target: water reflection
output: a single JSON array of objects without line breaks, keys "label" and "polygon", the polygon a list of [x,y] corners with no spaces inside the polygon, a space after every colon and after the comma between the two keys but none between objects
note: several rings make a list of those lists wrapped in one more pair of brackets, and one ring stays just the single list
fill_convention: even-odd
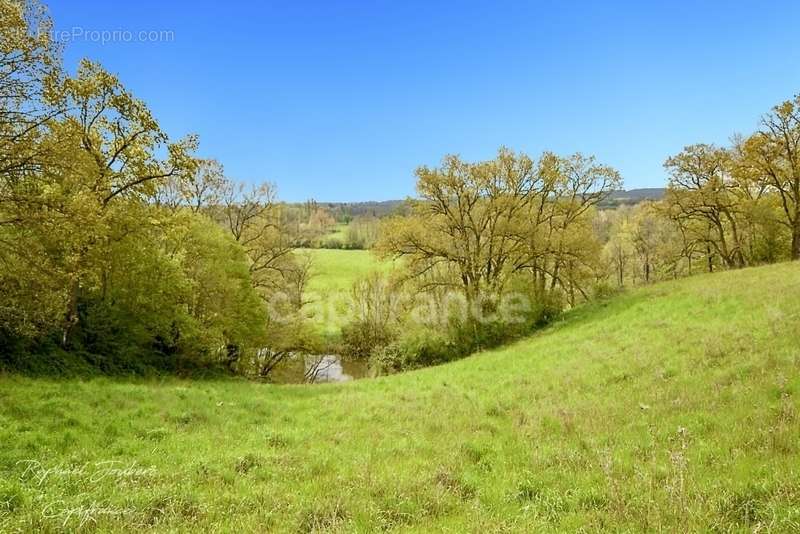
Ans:
[{"label": "water reflection", "polygon": [[329,354],[327,355],[297,355],[284,362],[272,372],[272,381],[279,383],[315,383],[344,382],[370,376],[367,362],[344,359],[338,355]]}]

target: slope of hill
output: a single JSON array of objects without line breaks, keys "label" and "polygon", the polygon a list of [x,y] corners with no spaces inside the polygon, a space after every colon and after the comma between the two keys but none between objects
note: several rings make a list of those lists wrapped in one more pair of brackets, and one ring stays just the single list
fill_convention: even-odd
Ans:
[{"label": "slope of hill", "polygon": [[330,386],[273,386],[237,381],[49,381],[7,376],[0,381],[0,531],[53,531],[83,528],[185,530],[214,527],[226,531],[437,531],[648,530],[790,531],[800,526],[800,264],[784,264],[659,284],[577,310],[552,327],[519,343],[440,367],[384,378]]}]

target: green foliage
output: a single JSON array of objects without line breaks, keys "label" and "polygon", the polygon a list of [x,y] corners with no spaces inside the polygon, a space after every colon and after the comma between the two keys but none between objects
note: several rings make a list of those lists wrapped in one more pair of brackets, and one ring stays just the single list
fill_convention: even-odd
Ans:
[{"label": "green foliage", "polygon": [[[705,144],[691,145],[665,162],[671,181],[664,201],[600,212],[622,182],[619,172],[590,156],[543,153],[537,159],[501,147],[493,159],[473,163],[447,155],[439,166],[416,169],[418,197],[399,209],[393,203],[321,204],[312,199],[301,205],[279,204],[273,184],[244,185],[226,178],[220,162],[196,157],[197,138],[170,139],[148,107],[97,62],[82,60],[73,76],[64,72],[48,14],[35,0],[0,2],[0,181],[0,330],[4,368],[34,370],[41,364],[23,362],[26,351],[45,362],[64,357],[110,372],[136,372],[152,368],[175,370],[190,362],[265,377],[276,363],[294,353],[331,348],[339,341],[350,356],[397,361],[390,368],[440,363],[504,343],[552,321],[563,310],[610,294],[628,284],[643,284],[721,268],[734,268],[800,257],[800,115],[800,96],[777,105],[761,119],[758,131],[723,148]],[[397,263],[380,262],[365,253],[343,255],[333,250],[295,254],[297,246],[372,250]],[[343,298],[354,280],[369,272],[395,270],[391,285],[368,279]],[[533,307],[514,320],[504,315],[505,302],[522,295]],[[423,300],[435,317],[420,322],[412,317]],[[391,210],[396,216],[378,221]]]},{"label": "green foliage", "polygon": [[[94,287],[82,287],[77,299],[78,322],[68,335],[66,349],[101,372],[114,373],[136,373],[159,369],[171,371],[202,364],[213,365],[220,361],[219,347],[229,344],[256,349],[266,340],[264,304],[253,287],[244,250],[216,224],[203,217],[182,213],[167,218],[140,233],[132,234],[111,246],[99,278],[101,283]],[[54,333],[39,340],[35,337],[16,345],[28,347],[30,358],[52,363],[52,354],[65,354],[61,349],[53,353],[53,343],[57,338]],[[7,360],[6,366],[34,372],[43,370],[40,363],[22,364],[19,359],[20,350],[15,350],[15,358]]]},{"label": "green foliage", "polygon": [[212,221],[196,217],[187,219],[188,225],[172,236],[179,247],[180,263],[188,282],[188,293],[185,305],[192,320],[188,330],[192,333],[185,337],[180,337],[174,341],[187,352],[208,351],[209,347],[233,344],[242,347],[256,348],[265,341],[265,315],[264,304],[253,287],[246,253],[236,242]]},{"label": "green foliage", "polygon": [[371,249],[378,242],[380,224],[379,219],[371,216],[357,216],[346,226],[344,243],[347,248],[354,249]]},{"label": "green foliage", "polygon": [[420,291],[432,294],[453,291],[460,293],[470,308],[492,306],[504,298],[510,283],[527,276],[527,291],[543,294],[549,290],[563,291],[572,307],[588,297],[586,287],[602,268],[599,256],[601,245],[594,234],[591,222],[597,206],[622,182],[616,169],[597,163],[594,157],[578,154],[562,157],[546,152],[537,160],[501,147],[495,159],[475,163],[465,162],[456,156],[446,156],[439,168],[420,167],[417,171],[420,199],[412,202],[412,213],[392,218],[384,222],[376,249],[388,257],[404,258],[405,278]]},{"label": "green foliage", "polygon": [[386,277],[377,273],[356,282],[351,289],[351,294],[349,314],[352,318],[342,329],[343,344],[347,356],[364,359],[368,358],[375,349],[386,345],[396,337],[402,311],[397,288],[393,287]]},{"label": "green foliage", "polygon": [[41,370],[40,362],[24,362],[23,351],[30,351],[30,359],[51,362],[59,357],[84,362],[104,372],[137,372],[147,369],[175,370],[186,365],[214,365],[223,362],[234,370],[240,357],[269,343],[267,305],[276,294],[287,295],[296,309],[306,280],[301,265],[296,264],[272,187],[267,184],[248,189],[225,178],[220,163],[195,158],[196,139],[192,136],[176,142],[169,139],[145,104],[130,93],[119,80],[96,63],[84,59],[73,77],[64,74],[48,31],[52,24],[36,2],[1,2],[0,7],[0,66],[6,74],[0,82],[0,161],[0,330],[8,342],[2,347],[3,367],[30,371]]},{"label": "green foliage", "polygon": [[553,291],[542,294],[523,294],[530,290],[524,277],[519,279],[511,287],[517,290],[520,302],[501,302],[498,308],[478,319],[465,309],[463,301],[448,299],[441,301],[421,299],[406,287],[392,283],[386,276],[374,275],[356,283],[351,293],[351,320],[342,329],[342,350],[345,355],[363,359],[368,358],[374,371],[380,374],[439,364],[462,358],[476,352],[498,346],[528,334],[550,323],[562,313],[564,300],[559,292]]}]

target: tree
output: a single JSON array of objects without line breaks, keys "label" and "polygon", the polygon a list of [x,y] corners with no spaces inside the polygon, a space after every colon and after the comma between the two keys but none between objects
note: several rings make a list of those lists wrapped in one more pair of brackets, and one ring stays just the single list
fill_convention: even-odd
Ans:
[{"label": "tree", "polygon": [[605,245],[605,254],[613,267],[618,286],[623,287],[625,283],[625,277],[630,262],[634,255],[634,249],[630,216],[630,208],[624,206],[615,209],[613,218],[611,222],[609,237]]},{"label": "tree", "polygon": [[42,140],[48,122],[62,113],[64,108],[54,105],[53,98],[61,76],[58,48],[51,38],[52,23],[43,6],[33,1],[2,0],[0,4],[0,327],[22,335],[33,335],[44,330],[57,321],[64,306],[63,284],[51,263],[39,260],[46,251],[46,246],[35,238],[34,228],[27,226],[32,219],[40,220],[45,207],[27,193],[38,188],[38,174],[50,157]]},{"label": "tree", "polygon": [[472,164],[464,162],[456,156],[445,157],[441,168],[420,167],[416,173],[418,178],[417,189],[422,201],[415,203],[413,215],[391,219],[382,232],[380,248],[387,254],[406,258],[410,276],[423,282],[423,288],[442,286],[460,288],[469,306],[475,305],[480,297],[494,295],[501,291],[515,263],[524,252],[516,237],[519,233],[518,226],[535,198],[537,178],[536,167],[529,157],[501,149],[496,160]]},{"label": "tree", "polygon": [[421,167],[417,171],[420,201],[415,202],[411,215],[392,218],[384,225],[378,247],[384,254],[405,258],[409,278],[417,281],[422,289],[457,288],[464,297],[470,310],[494,306],[511,279],[524,273],[531,273],[543,292],[546,279],[550,281],[550,289],[561,286],[571,293],[583,291],[578,283],[579,276],[593,261],[591,230],[588,220],[592,208],[620,184],[619,174],[613,169],[596,163],[594,159],[577,154],[565,159],[546,152],[538,163],[527,156],[502,148],[494,160],[470,164],[455,156],[446,156],[440,168]]},{"label": "tree", "polygon": [[82,60],[74,77],[63,75],[57,48],[50,39],[52,24],[36,1],[0,0],[0,338],[23,340],[32,347],[57,336],[62,348],[105,362],[115,354],[158,355],[159,366],[176,360],[162,356],[221,359],[238,370],[257,347],[300,347],[298,329],[276,327],[279,317],[267,315],[267,305],[285,292],[286,308],[299,325],[308,265],[293,260],[290,234],[284,230],[281,208],[270,185],[248,189],[226,179],[219,162],[194,158],[195,137],[171,142],[145,104],[133,96],[118,79],[93,62]]},{"label": "tree", "polygon": [[58,46],[51,38],[53,25],[44,7],[35,1],[13,0],[2,0],[0,4],[0,90],[0,211],[5,196],[9,194],[8,189],[40,168],[46,155],[40,142],[44,127],[47,122],[63,113],[64,108],[55,104],[56,91],[62,74]]},{"label": "tree", "polygon": [[258,292],[253,288],[246,251],[221,228],[208,218],[184,216],[169,234],[170,239],[174,241],[181,268],[189,282],[185,305],[195,325],[192,332],[182,332],[182,337],[193,339],[196,346],[185,347],[197,351],[207,351],[209,347],[226,347],[222,360],[232,369],[247,349],[255,351],[266,343],[266,310]]},{"label": "tree", "polygon": [[173,210],[177,210],[184,207],[196,213],[204,211],[210,214],[219,209],[222,200],[228,186],[228,182],[224,175],[224,168],[216,159],[198,159],[195,174],[184,177],[173,176],[166,179],[164,185],[157,190],[152,201],[158,206],[164,206]]},{"label": "tree", "polygon": [[346,248],[363,249],[371,249],[377,241],[379,236],[379,229],[380,223],[377,217],[370,215],[358,215],[347,226],[345,240]]},{"label": "tree", "polygon": [[783,216],[781,222],[788,228],[791,235],[790,255],[793,260],[800,259],[800,94],[774,107],[771,112],[762,118],[760,129],[744,142],[743,151],[751,178],[761,183],[772,193],[779,197]]},{"label": "tree", "polygon": [[728,150],[705,144],[687,146],[681,153],[666,160],[665,167],[671,175],[665,200],[669,207],[672,218],[679,224],[686,239],[686,248],[693,248],[698,244],[703,244],[709,252],[713,250],[729,268],[741,267],[747,264],[741,230],[742,220],[742,202],[748,192],[732,172],[733,166],[731,154]]},{"label": "tree", "polygon": [[645,283],[650,283],[653,276],[653,272],[657,266],[658,260],[658,251],[663,239],[663,229],[659,215],[654,210],[650,204],[645,204],[638,207],[635,213],[631,238],[642,268],[642,274]]},{"label": "tree", "polygon": [[577,153],[568,157],[560,157],[546,152],[540,160],[543,187],[532,218],[533,227],[522,236],[526,246],[527,256],[517,269],[529,270],[533,276],[537,293],[544,294],[548,278],[551,292],[560,286],[567,294],[571,305],[575,305],[575,292],[580,293],[584,299],[589,296],[583,286],[588,281],[596,281],[600,267],[599,260],[601,246],[596,237],[592,223],[596,207],[609,196],[612,191],[620,187],[622,182],[618,172],[610,166],[597,163],[594,157]]},{"label": "tree", "polygon": [[287,278],[295,276],[297,265],[294,261],[292,253],[294,248],[291,237],[283,222],[280,206],[275,202],[275,188],[270,184],[251,186],[226,180],[221,197],[222,201],[217,217],[237,242],[244,247],[250,260],[250,268],[253,284],[267,295],[270,291],[283,290]]},{"label": "tree", "polygon": [[398,291],[392,286],[387,278],[380,274],[373,274],[355,282],[351,289],[349,303],[351,320],[342,330],[342,336],[348,355],[360,358],[367,358],[377,349],[385,346],[395,338],[402,309],[402,304]]},{"label": "tree", "polygon": [[79,305],[82,293],[104,288],[110,246],[146,225],[134,206],[144,204],[166,178],[188,175],[195,167],[189,152],[195,144],[192,138],[171,144],[145,105],[126,91],[119,81],[96,64],[85,61],[80,64],[76,77],[65,79],[59,89],[58,104],[65,112],[45,121],[37,138],[39,158],[35,166],[4,180],[1,209],[6,225],[5,254],[13,264],[37,264],[47,271],[45,287],[61,286],[67,289],[54,294],[54,301],[66,296],[61,317],[62,345],[67,346],[70,331],[80,322]]},{"label": "tree", "polygon": [[[69,152],[73,157],[62,157],[45,171],[60,186],[66,198],[53,201],[69,201],[65,215],[74,222],[80,221],[81,229],[76,227],[67,266],[70,279],[69,301],[66,313],[63,340],[65,345],[70,330],[79,320],[77,307],[81,286],[87,282],[93,268],[89,260],[115,239],[129,232],[137,223],[128,218],[124,221],[114,219],[126,212],[116,207],[118,203],[143,202],[155,192],[164,180],[173,177],[185,177],[194,172],[197,162],[188,154],[195,147],[195,138],[190,138],[171,144],[143,102],[133,97],[118,80],[95,63],[83,61],[79,67],[77,77],[65,80],[63,100],[69,112],[65,117],[50,126],[51,134],[60,149]],[[156,156],[161,150],[167,153],[165,159]]]}]

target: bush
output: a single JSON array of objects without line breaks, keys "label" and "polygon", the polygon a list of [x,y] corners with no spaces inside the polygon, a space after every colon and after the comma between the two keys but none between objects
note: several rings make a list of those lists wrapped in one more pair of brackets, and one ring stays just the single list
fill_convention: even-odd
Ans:
[{"label": "bush", "polygon": [[319,248],[326,249],[342,249],[347,248],[344,244],[340,239],[331,237],[323,240],[319,243]]},{"label": "bush", "polygon": [[401,344],[395,342],[383,347],[378,348],[374,350],[370,359],[370,367],[373,372],[378,375],[394,374],[405,370],[409,370],[415,367],[415,354],[406,350]]},{"label": "bush", "polygon": [[374,351],[384,347],[390,343],[395,337],[394,333],[387,325],[383,325],[376,322],[366,321],[356,321],[346,325],[342,329],[342,333],[343,351],[346,356],[359,359],[368,359]]},{"label": "bush", "polygon": [[342,328],[343,350],[345,355],[355,358],[369,358],[373,352],[389,344],[396,336],[402,321],[402,305],[399,293],[381,273],[375,273],[356,282],[351,289],[349,307],[354,319]]},{"label": "bush", "polygon": [[460,352],[454,343],[448,340],[446,336],[429,329],[417,329],[411,331],[401,338],[373,351],[370,360],[370,365],[375,374],[388,374],[440,364],[460,357]]},{"label": "bush", "polygon": [[461,320],[453,316],[447,321],[445,326],[426,326],[413,328],[408,325],[398,329],[405,333],[397,339],[384,343],[365,341],[363,347],[365,353],[372,347],[369,353],[371,366],[379,374],[392,373],[422,367],[436,365],[465,357],[477,351],[494,348],[526,335],[552,322],[561,313],[563,298],[559,293],[552,292],[534,300],[535,304],[513,321],[506,320],[478,321],[474,319]]},{"label": "bush", "polygon": [[604,300],[612,297],[620,293],[622,289],[618,286],[604,281],[596,284],[593,289],[593,295],[595,299]]}]

